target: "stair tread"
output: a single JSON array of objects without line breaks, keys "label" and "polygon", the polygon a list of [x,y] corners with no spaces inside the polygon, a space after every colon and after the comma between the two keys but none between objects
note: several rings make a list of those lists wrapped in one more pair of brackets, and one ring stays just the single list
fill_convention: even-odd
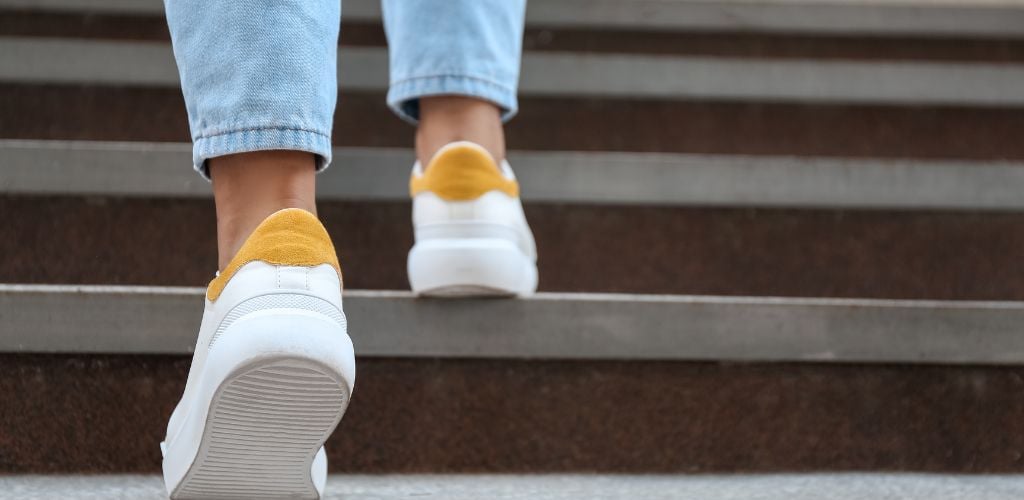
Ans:
[{"label": "stair tread", "polygon": [[[839,474],[731,475],[375,475],[330,475],[324,499],[366,499],[441,498],[456,500],[485,498],[549,500],[663,498],[699,498],[709,500],[728,500],[742,498],[793,500],[827,498],[838,500],[872,498],[898,498],[906,500],[957,499],[1015,500],[1024,495],[1024,477],[1017,475],[874,474],[870,473]],[[20,498],[65,498],[71,500],[130,498],[140,500],[165,498],[162,480],[158,475],[96,475],[92,476],[30,475],[0,476],[0,488]]]},{"label": "stair tread", "polygon": [[[998,106],[1024,106],[1024,88],[1017,84],[1024,76],[1024,66],[1018,64],[899,61],[824,61],[791,59],[763,60],[738,57],[677,57],[613,54],[580,54],[568,52],[527,52],[523,57],[519,93],[525,96],[583,96],[678,99],[719,99],[874,104]],[[42,82],[173,87],[180,85],[170,43],[0,36],[0,81],[30,83]],[[338,57],[338,82],[340,87],[352,90],[382,90],[388,85],[386,48],[348,47]]]},{"label": "stair tread", "polygon": [[[1009,33],[1007,37],[965,37],[968,33],[953,33],[946,37],[929,36],[926,32],[890,36],[857,37],[842,33],[823,32],[776,32],[728,30],[724,31],[698,29],[652,30],[634,26],[562,26],[529,24],[524,28],[523,47],[526,51],[569,51],[611,53],[713,56],[733,56],[761,58],[803,58],[837,60],[907,60],[1017,62],[1024,60],[1024,40],[1011,38],[1017,33]],[[170,36],[162,10],[150,13],[88,12],[29,9],[6,10],[0,20],[0,36],[60,37],[111,40],[139,40],[168,41]],[[347,7],[339,41],[340,47],[386,47],[386,36],[380,19],[368,20],[351,19]]]},{"label": "stair tread", "polygon": [[[734,206],[786,206],[790,207],[1024,210],[1024,178],[1020,174],[1024,162],[1002,161],[883,159],[608,152],[538,151],[512,151],[509,156],[516,169],[526,201]],[[126,142],[0,139],[0,154],[6,158],[6,181],[0,188],[6,194],[30,194],[211,197],[210,186],[187,168],[191,161],[191,145],[186,143]],[[333,158],[342,168],[329,169],[317,182],[320,199],[406,200],[408,171],[413,160],[413,151],[401,148],[336,147]]]},{"label": "stair tread", "polygon": [[[1024,360],[1024,338],[1017,333],[1024,318],[1024,302],[700,296],[617,294],[541,293],[525,300],[422,300],[405,291],[346,291],[345,304],[358,353],[365,356],[574,359],[633,359],[850,362],[1019,363]],[[184,354],[191,351],[200,319],[203,288],[66,285],[5,285],[0,285],[0,310],[10,311],[0,317],[0,352],[136,353]]]}]

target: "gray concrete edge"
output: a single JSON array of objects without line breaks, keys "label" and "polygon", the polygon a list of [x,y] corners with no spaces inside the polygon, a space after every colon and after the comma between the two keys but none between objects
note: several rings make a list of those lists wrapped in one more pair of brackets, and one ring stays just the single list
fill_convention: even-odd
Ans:
[{"label": "gray concrete edge", "polygon": [[[683,475],[648,474],[642,475],[616,474],[401,474],[375,475],[330,474],[324,500],[406,500],[410,498],[457,500],[477,500],[483,498],[502,500],[521,500],[526,498],[538,500],[631,500],[639,498],[654,500],[689,498],[708,500],[818,500],[822,498],[837,500],[891,499],[912,500],[1017,500],[1024,494],[1024,477],[1017,475],[975,475],[896,473],[787,473],[783,474]],[[0,476],[0,497],[27,500],[59,498],[73,500],[166,500],[162,478],[157,475],[114,475],[24,475]]]},{"label": "gray concrete edge", "polygon": [[[524,200],[531,202],[674,205],[886,209],[1024,210],[1024,163],[1007,161],[971,161],[706,155],[650,153],[510,151],[509,156],[521,184]],[[210,185],[191,170],[191,144],[174,143],[0,140],[0,194],[57,195],[94,195],[142,197],[210,197]],[[408,199],[407,184],[413,157],[411,150],[392,148],[338,148],[334,150],[333,166],[317,179],[320,199],[397,201]]]},{"label": "gray concrete edge", "polygon": [[[346,291],[345,308],[358,355],[384,357],[496,358],[530,359],[851,362],[982,364],[1019,364],[1024,362],[1024,302],[1009,302],[687,296],[545,293],[523,300],[418,300],[406,291]],[[186,354],[192,350],[203,308],[202,288],[46,285],[0,285],[0,352],[77,353]]]},{"label": "gray concrete edge", "polygon": [[[535,52],[524,54],[519,90],[520,95],[665,99],[717,99],[821,103],[989,106],[1024,106],[1024,65],[970,62],[773,60],[766,59],[554,52]],[[156,42],[132,42],[23,37],[0,37],[0,82],[109,85],[177,87],[180,80],[169,43]],[[380,91],[388,87],[388,57],[384,48],[348,47],[338,55],[338,86],[349,90]]]}]

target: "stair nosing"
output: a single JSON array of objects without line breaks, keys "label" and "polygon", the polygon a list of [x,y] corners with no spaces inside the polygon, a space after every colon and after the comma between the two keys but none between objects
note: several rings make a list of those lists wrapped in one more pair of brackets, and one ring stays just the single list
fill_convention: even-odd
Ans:
[{"label": "stair nosing", "polygon": [[[681,56],[559,52],[529,52],[523,55],[519,92],[523,96],[583,96],[658,99],[727,99],[732,100],[864,104],[943,105],[988,107],[1024,106],[1024,65],[1014,64],[908,61],[844,61],[804,59],[767,60],[735,57]],[[0,82],[65,83],[177,87],[180,81],[169,42],[77,40],[63,38],[0,36]],[[380,90],[388,87],[388,56],[385,48],[350,47],[338,53],[338,84],[348,90]]]},{"label": "stair nosing", "polygon": [[[928,210],[933,209],[1018,211],[1024,209],[1024,161],[834,158],[818,157],[616,152],[532,151],[512,150],[509,154],[521,184],[524,200],[531,202],[724,206],[890,209]],[[175,143],[0,139],[0,153],[5,159],[0,179],[0,194],[101,195],[143,197],[211,197],[211,187],[191,170],[191,144]],[[321,200],[407,201],[406,184],[413,158],[412,150],[397,148],[335,147],[333,153],[335,165],[317,179]]]},{"label": "stair nosing", "polygon": [[[1024,301],[962,301],[545,293],[523,300],[421,300],[404,291],[352,290],[344,296],[352,336],[359,355],[383,357],[492,358],[520,359],[850,362],[986,364],[1018,364],[1024,362],[1024,336],[1019,334],[1019,325],[1024,324]],[[0,337],[0,352],[190,354],[202,311],[202,288],[83,285],[7,285],[0,285]]]}]

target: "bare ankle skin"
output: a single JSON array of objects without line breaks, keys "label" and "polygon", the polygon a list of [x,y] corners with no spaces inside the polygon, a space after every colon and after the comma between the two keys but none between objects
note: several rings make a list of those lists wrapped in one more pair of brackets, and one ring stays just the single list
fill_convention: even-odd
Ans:
[{"label": "bare ankle skin", "polygon": [[471,141],[480,145],[489,151],[496,161],[502,161],[505,157],[505,141],[499,108],[490,102],[463,96],[432,96],[421,98],[419,104],[420,120],[416,135],[416,150],[417,158],[424,167],[441,147],[449,143],[462,140]]},{"label": "bare ankle skin", "polygon": [[279,210],[286,208],[300,208],[315,214],[315,156],[311,153],[295,151],[261,151],[231,155],[209,159],[208,165],[213,187],[216,205],[219,270],[223,270],[247,238],[266,217]]}]

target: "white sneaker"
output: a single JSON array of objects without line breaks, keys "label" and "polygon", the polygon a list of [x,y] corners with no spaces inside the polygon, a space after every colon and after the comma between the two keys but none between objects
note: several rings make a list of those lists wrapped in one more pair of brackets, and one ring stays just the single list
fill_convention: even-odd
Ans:
[{"label": "white sneaker", "polygon": [[536,290],[538,280],[534,239],[525,218],[519,196],[519,186],[506,160],[499,165],[487,151],[477,144],[463,141],[449,144],[438,151],[424,170],[418,161],[414,166],[410,182],[410,192],[413,199],[413,219],[415,243],[408,256],[408,275],[412,290],[419,295],[435,296],[530,295]]},{"label": "white sneaker", "polygon": [[340,267],[328,234],[313,214],[299,209],[286,209],[269,216],[253,233],[227,267],[208,287],[204,316],[183,397],[171,416],[165,441],[161,445],[165,486],[171,499],[216,498],[319,498],[323,492],[327,471],[326,456],[322,446],[340,420],[348,404],[356,375],[353,349],[342,308]]}]

